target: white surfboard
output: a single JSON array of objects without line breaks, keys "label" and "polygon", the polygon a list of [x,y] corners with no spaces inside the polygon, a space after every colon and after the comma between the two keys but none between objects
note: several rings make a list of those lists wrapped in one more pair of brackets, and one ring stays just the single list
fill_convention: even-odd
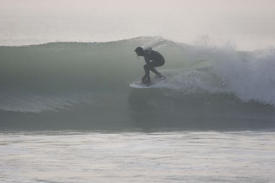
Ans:
[{"label": "white surfboard", "polygon": [[153,78],[149,84],[145,84],[140,81],[135,81],[129,84],[130,87],[135,88],[153,88],[159,83],[166,79],[167,78]]},{"label": "white surfboard", "polygon": [[133,88],[150,88],[153,84],[154,83],[146,84],[142,83],[141,81],[135,81],[129,84],[129,86]]}]

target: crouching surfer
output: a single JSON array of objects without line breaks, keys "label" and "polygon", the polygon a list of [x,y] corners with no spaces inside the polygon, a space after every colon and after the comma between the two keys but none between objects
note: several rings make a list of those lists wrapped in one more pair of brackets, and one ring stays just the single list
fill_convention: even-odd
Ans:
[{"label": "crouching surfer", "polygon": [[142,78],[142,83],[148,85],[150,85],[151,82],[150,77],[150,71],[151,71],[157,75],[155,76],[161,79],[165,79],[165,77],[159,72],[154,68],[157,67],[164,65],[165,61],[164,57],[158,52],[151,49],[148,50],[141,47],[137,47],[135,50],[137,56],[143,56],[146,63],[144,66],[145,75]]}]

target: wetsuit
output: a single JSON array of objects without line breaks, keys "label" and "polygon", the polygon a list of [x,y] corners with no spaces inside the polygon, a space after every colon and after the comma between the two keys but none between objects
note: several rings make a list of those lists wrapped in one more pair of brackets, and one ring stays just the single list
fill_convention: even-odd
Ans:
[{"label": "wetsuit", "polygon": [[144,57],[146,64],[144,66],[145,75],[144,76],[142,79],[143,83],[149,83],[150,81],[150,71],[154,72],[158,77],[164,77],[154,68],[157,67],[164,65],[165,61],[164,57],[158,52],[153,50],[144,50]]}]

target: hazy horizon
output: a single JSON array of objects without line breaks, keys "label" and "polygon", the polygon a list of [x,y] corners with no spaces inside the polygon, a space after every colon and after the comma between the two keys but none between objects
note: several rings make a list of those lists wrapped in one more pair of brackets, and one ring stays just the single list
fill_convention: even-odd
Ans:
[{"label": "hazy horizon", "polygon": [[180,42],[193,43],[201,37],[209,37],[214,44],[229,43],[236,46],[237,49],[251,50],[252,49],[261,49],[274,46],[275,34],[275,2],[271,0],[244,0],[240,1],[234,0],[210,0],[206,1],[192,0],[173,0],[160,2],[155,0],[147,1],[143,0],[135,1],[118,0],[114,2],[109,0],[82,0],[78,1],[66,0],[50,0],[46,1],[36,0],[0,0],[1,4],[0,11],[0,45],[14,45],[31,44],[56,41],[108,41],[128,38],[140,36],[161,36],[165,38]]}]

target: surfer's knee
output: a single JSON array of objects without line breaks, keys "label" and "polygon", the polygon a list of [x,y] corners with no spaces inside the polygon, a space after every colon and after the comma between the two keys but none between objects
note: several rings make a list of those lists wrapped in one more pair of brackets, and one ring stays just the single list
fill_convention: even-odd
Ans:
[{"label": "surfer's knee", "polygon": [[151,69],[149,67],[146,63],[144,66],[144,70],[148,71],[149,70]]}]

